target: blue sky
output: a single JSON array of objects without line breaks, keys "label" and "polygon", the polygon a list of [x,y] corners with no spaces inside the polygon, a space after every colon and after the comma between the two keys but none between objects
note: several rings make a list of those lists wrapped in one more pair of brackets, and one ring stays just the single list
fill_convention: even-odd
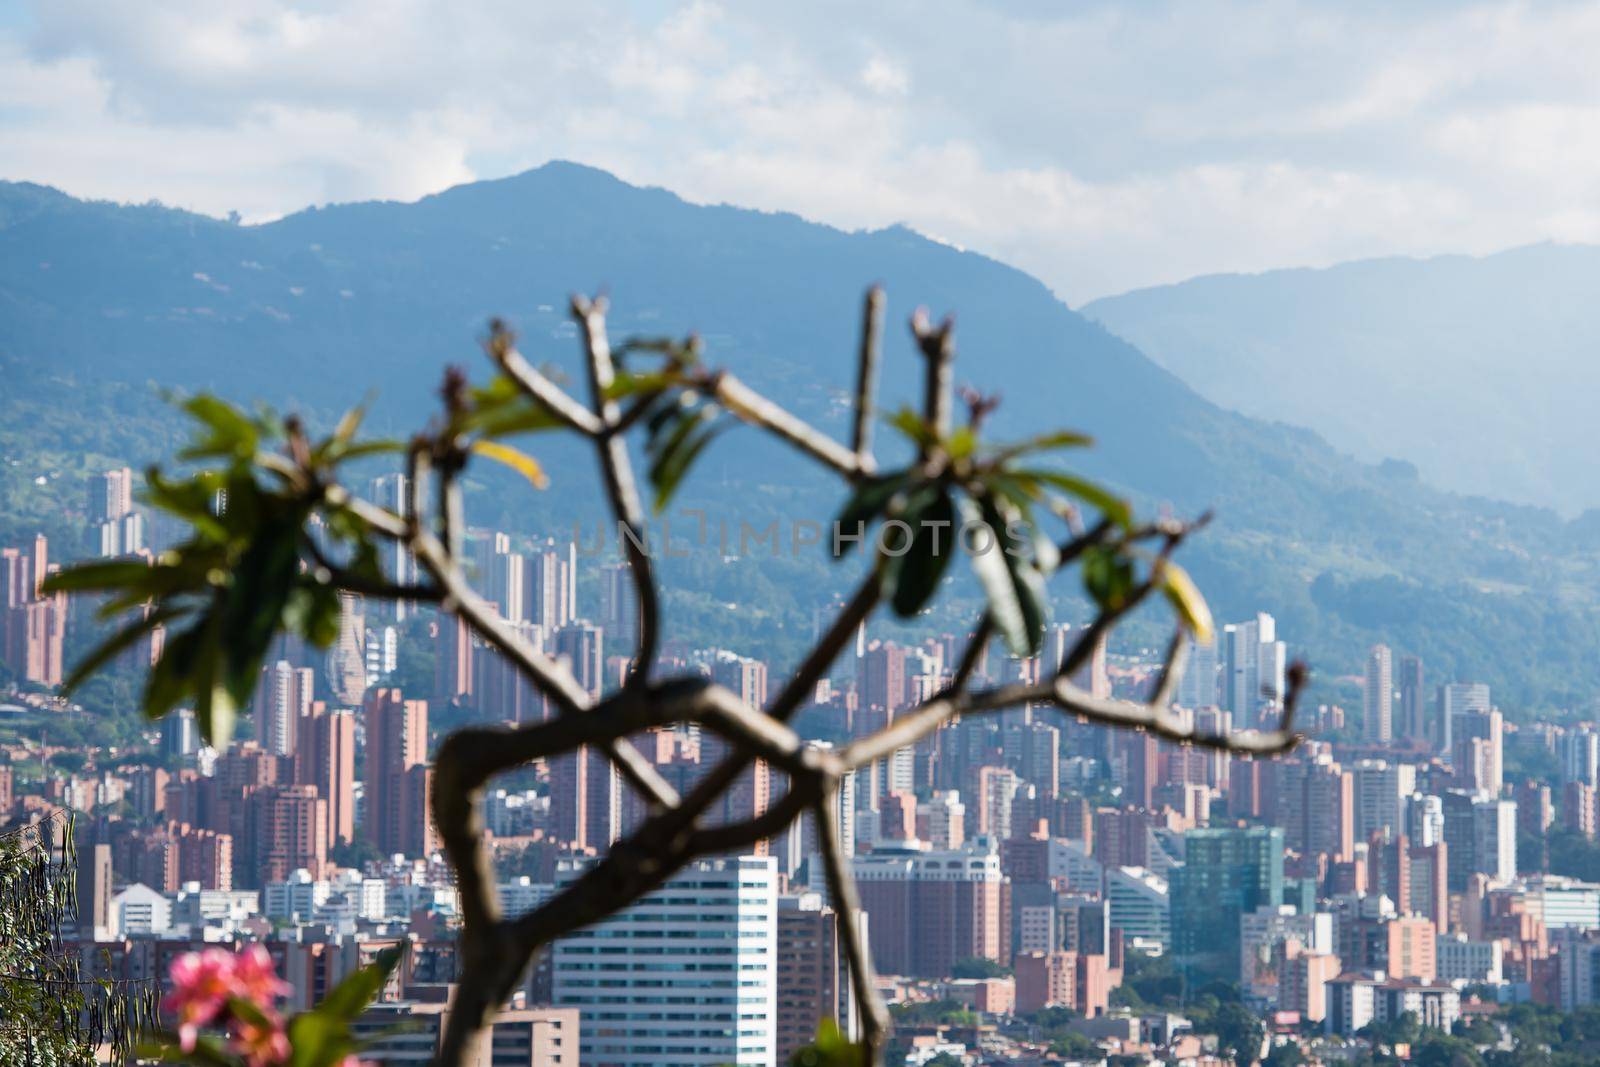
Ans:
[{"label": "blue sky", "polygon": [[941,239],[997,256],[1035,273],[1071,302],[1202,273],[1328,263],[1372,255],[1487,251],[1540,240],[1600,241],[1600,6],[1589,4],[1324,4],[953,2],[668,3],[399,0],[180,0],[148,5],[75,0],[0,0],[0,176],[46,182],[78,195],[169,204],[261,220],[332,200],[417,197],[463,181],[512,173],[557,157],[584,161],[697,200],[787,210],[851,229],[903,222]]}]

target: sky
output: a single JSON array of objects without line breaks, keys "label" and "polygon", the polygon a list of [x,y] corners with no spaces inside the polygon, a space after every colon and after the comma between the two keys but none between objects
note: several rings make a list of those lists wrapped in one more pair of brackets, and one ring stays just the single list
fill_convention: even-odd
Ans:
[{"label": "sky", "polygon": [[1389,254],[1483,253],[1535,241],[1600,242],[1600,4],[1084,2],[929,0],[795,3],[531,2],[527,0],[168,0],[153,4],[71,0],[0,0],[0,178],[48,183],[78,196],[171,205],[258,222],[331,201],[417,198],[462,182],[508,175],[560,158],[602,167],[633,183],[664,186],[693,201],[787,211],[852,230],[904,223],[930,236],[997,257],[1037,275],[1070,303],[1205,273],[1311,265]]}]

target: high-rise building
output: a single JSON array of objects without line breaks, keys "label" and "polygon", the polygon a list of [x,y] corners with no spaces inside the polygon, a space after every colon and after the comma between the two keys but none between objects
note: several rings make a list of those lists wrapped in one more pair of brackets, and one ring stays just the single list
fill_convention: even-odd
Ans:
[{"label": "high-rise building", "polygon": [[555,631],[554,652],[566,660],[578,684],[596,698],[600,697],[605,681],[604,632],[598,627],[583,621],[574,621]]},{"label": "high-rise building", "polygon": [[473,695],[474,676],[473,665],[475,647],[472,630],[457,614],[446,612],[439,615],[437,621],[436,650],[433,699],[443,706]]},{"label": "high-rise building", "polygon": [[[379,541],[380,564],[386,577],[396,584],[407,585],[416,584],[419,576],[418,565],[411,551],[398,541]],[[409,480],[405,475],[396,473],[378,477],[371,482],[369,492],[372,502],[406,518],[410,513]],[[392,616],[395,621],[402,621],[416,611],[415,602],[401,600],[389,601],[379,601],[379,610]]]},{"label": "high-rise building", "polygon": [[891,714],[907,705],[908,699],[906,684],[906,649],[893,643],[873,642],[858,661],[858,689],[861,707]]},{"label": "high-rise building", "polygon": [[1507,883],[1515,878],[1517,871],[1516,837],[1517,833],[1516,802],[1465,790],[1451,790],[1443,796],[1444,833],[1448,862],[1448,889],[1453,892],[1464,891],[1472,875],[1482,873],[1493,883]]},{"label": "high-rise building", "polygon": [[[854,1039],[859,1025],[854,1008],[848,971],[842,954],[837,912],[826,904],[820,893],[807,893],[779,898],[777,912],[776,1040],[777,1064],[787,1064],[795,1053],[814,1042],[820,1022],[831,1019],[847,1037]],[[867,922],[863,912],[859,921]]]},{"label": "high-rise building", "polygon": [[343,706],[356,706],[361,703],[368,686],[366,652],[364,646],[366,632],[364,598],[353,593],[339,592],[340,611],[338,636],[328,653],[326,663],[329,691],[333,699]]},{"label": "high-rise building", "polygon": [[92,524],[118,519],[133,510],[133,474],[130,468],[123,467],[90,476],[88,492],[88,518]]},{"label": "high-rise building", "polygon": [[133,510],[133,474],[129,468],[124,467],[89,476],[87,513],[90,529],[90,553],[102,557],[133,555],[144,548],[144,518]]},{"label": "high-rise building", "polygon": [[252,707],[257,742],[264,750],[280,756],[291,756],[296,752],[297,729],[302,719],[309,714],[314,695],[314,672],[308,668],[296,668],[284,659],[263,666]]},{"label": "high-rise building", "polygon": [[28,547],[0,549],[0,660],[19,680],[47,686],[60,686],[64,675],[64,651],[67,615],[67,599],[64,593],[45,595],[40,587],[50,571],[48,540],[40,534]]},{"label": "high-rise building", "polygon": [[1557,750],[1560,766],[1560,784],[1581,783],[1592,788],[1600,786],[1600,732],[1591,725],[1586,724],[1566,730],[1557,740]]},{"label": "high-rise building", "polygon": [[293,871],[304,869],[315,879],[323,877],[327,867],[327,804],[318,794],[317,787],[309,785],[273,785],[257,788],[249,793],[246,803],[245,821],[246,862],[236,869],[251,888],[286,879]]},{"label": "high-rise building", "polygon": [[194,710],[180,707],[162,718],[160,725],[161,745],[163,754],[170,756],[187,757],[192,756],[199,750],[200,742]]},{"label": "high-rise building", "polygon": [[581,848],[603,850],[621,836],[622,788],[619,772],[602,751],[593,746],[583,746],[550,760],[550,814],[553,831],[558,840],[570,842]]},{"label": "high-rise building", "polygon": [[1377,644],[1368,652],[1363,689],[1363,735],[1370,744],[1386,744],[1393,739],[1393,695],[1391,650],[1385,645]]},{"label": "high-rise building", "polygon": [[1504,785],[1503,724],[1502,713],[1496,708],[1491,707],[1484,710],[1464,710],[1452,715],[1453,742],[1450,757],[1456,778],[1461,787],[1499,797]]},{"label": "high-rise building", "polygon": [[527,592],[524,603],[528,619],[540,625],[546,633],[551,633],[579,619],[576,595],[576,546],[570,543],[564,551],[558,550],[552,541],[532,555],[524,569]]},{"label": "high-rise building", "polygon": [[629,564],[624,561],[603,565],[600,569],[600,603],[599,622],[603,630],[609,635],[613,648],[630,648],[634,645],[637,614],[636,594]]},{"label": "high-rise building", "polygon": [[1465,713],[1487,713],[1492,705],[1490,687],[1481,683],[1448,683],[1439,688],[1436,708],[1438,716],[1437,724],[1432,733],[1440,753],[1447,754],[1453,752],[1453,746],[1456,716]]},{"label": "high-rise building", "polygon": [[1188,651],[1185,668],[1176,693],[1176,703],[1184,708],[1197,709],[1212,707],[1218,705],[1218,646],[1215,640],[1202,642],[1191,636],[1188,640]]},{"label": "high-rise building", "polygon": [[1423,662],[1420,657],[1410,656],[1402,659],[1400,663],[1398,684],[1399,706],[1398,734],[1409,739],[1426,739],[1429,723],[1427,712]]},{"label": "high-rise building", "polygon": [[427,805],[431,769],[427,765],[427,702],[405,699],[398,689],[386,688],[370,691],[365,706],[365,836],[385,853],[401,853],[411,856],[425,856],[433,850],[433,828]]},{"label": "high-rise building", "polygon": [[758,709],[764,708],[768,698],[768,668],[765,662],[724,651],[718,651],[712,663],[712,675],[713,681],[734,693],[746,706]]},{"label": "high-rise building", "polygon": [[1010,931],[1005,919],[1006,882],[997,853],[981,842],[948,852],[935,852],[907,842],[880,848],[852,860],[862,906],[869,918],[870,943],[878,966],[885,973],[925,977],[947,977],[956,959],[983,958],[1004,962],[1009,955]]},{"label": "high-rise building", "polygon": [[1173,869],[1171,885],[1173,938],[1177,961],[1186,973],[1208,973],[1237,979],[1241,917],[1262,907],[1276,906],[1283,898],[1285,836],[1279,827],[1196,829],[1184,834],[1184,865]]},{"label": "high-rise building", "polygon": [[[649,1064],[653,1067],[702,1067],[707,1064],[770,1065],[777,1063],[778,987],[779,966],[776,862],[773,858],[748,856],[697,861],[622,913],[556,941],[552,951],[552,998],[556,1006],[580,1009],[581,1062],[588,1064]],[[564,861],[557,870],[558,884],[578,878],[582,867]]]},{"label": "high-rise building", "polygon": [[1352,774],[1324,753],[1312,757],[1308,753],[1298,758],[1277,763],[1277,804],[1263,815],[1284,828],[1286,846],[1305,856],[1325,854],[1335,861],[1352,857],[1355,840],[1355,788]]},{"label": "high-rise building", "polygon": [[528,621],[526,605],[528,589],[524,556],[512,550],[509,535],[497,532],[488,539],[479,543],[478,562],[483,595],[497,606],[502,617],[513,624]]},{"label": "high-rise building", "polygon": [[355,713],[345,709],[328,710],[320,701],[311,705],[298,727],[298,750],[295,754],[295,779],[297,783],[315,786],[326,803],[327,819],[327,839],[330,847],[349,843],[354,839],[355,731]]},{"label": "high-rise building", "polygon": [[1355,839],[1364,842],[1376,834],[1404,832],[1405,801],[1416,791],[1415,766],[1382,760],[1358,760],[1351,768],[1355,801]]},{"label": "high-rise building", "polygon": [[1286,668],[1286,649],[1284,643],[1276,639],[1274,617],[1265,613],[1258,613],[1253,620],[1223,627],[1223,688],[1226,709],[1232,712],[1236,723],[1245,728],[1273,725],[1284,692]]}]

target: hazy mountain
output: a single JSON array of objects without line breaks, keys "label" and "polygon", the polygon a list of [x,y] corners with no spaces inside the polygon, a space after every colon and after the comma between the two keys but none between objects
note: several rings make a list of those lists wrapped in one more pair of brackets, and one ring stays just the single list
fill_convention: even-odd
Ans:
[{"label": "hazy mountain", "polygon": [[1600,505],[1600,471],[1590,426],[1600,380],[1600,247],[1539,245],[1481,258],[1458,256],[1354,262],[1326,269],[1208,277],[1096,301],[1082,309],[1223,407],[1314,428],[1336,446],[1371,462],[1395,456],[1415,464],[1426,479],[1442,487],[1559,508],[1570,514]]},{"label": "hazy mountain", "polygon": [[[527,354],[575,368],[576,343],[562,306],[571,289],[610,289],[617,333],[704,331],[710,361],[726,365],[821,423],[841,424],[862,291],[874,279],[888,284],[892,305],[886,406],[916,397],[916,360],[901,324],[915,303],[959,313],[957,378],[1005,394],[997,433],[1069,425],[1093,431],[1100,443],[1082,465],[1132,491],[1149,507],[1166,501],[1187,514],[1214,507],[1219,519],[1187,556],[1223,617],[1266,609],[1327,676],[1356,672],[1364,646],[1379,638],[1428,658],[1433,677],[1477,677],[1499,685],[1508,702],[1566,703],[1600,684],[1594,524],[1565,524],[1551,513],[1434,492],[1404,466],[1363,466],[1304,430],[1234,414],[1207,401],[1134,348],[1062,305],[1038,282],[1006,266],[899,229],[850,234],[789,216],[687,204],[665,191],[634,188],[591,168],[555,163],[518,177],[463,186],[412,204],[368,203],[309,210],[268,225],[244,227],[168,209],[87,203],[34,185],[0,185],[0,374],[0,444],[10,477],[36,503],[9,515],[11,523],[63,521],[82,498],[65,473],[54,504],[34,473],[75,449],[74,420],[96,425],[95,452],[147,460],[167,447],[153,408],[129,415],[126,382],[203,387],[326,411],[380,389],[376,422],[404,430],[430,409],[441,366],[458,361],[484,373],[475,343],[489,315],[503,315],[520,329]],[[690,498],[736,519],[836,506],[838,493],[779,448],[747,434],[714,447]],[[696,609],[707,626],[752,627],[762,641],[803,640],[812,605],[829,585],[820,562],[745,568],[772,617],[760,624],[723,612],[710,592]],[[525,494],[479,494],[478,519],[566,525],[592,469],[552,447],[558,489],[524,511]]]}]

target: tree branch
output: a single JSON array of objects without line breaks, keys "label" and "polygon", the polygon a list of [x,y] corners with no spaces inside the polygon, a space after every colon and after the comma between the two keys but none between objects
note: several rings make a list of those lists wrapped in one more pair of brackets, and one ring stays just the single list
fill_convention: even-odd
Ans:
[{"label": "tree branch", "polygon": [[602,429],[596,440],[606,492],[614,515],[622,528],[623,542],[638,606],[638,629],[633,668],[627,683],[630,687],[645,684],[652,669],[658,644],[659,608],[651,561],[645,550],[644,516],[625,440],[618,431],[619,405],[606,394],[614,382],[615,372],[605,324],[606,303],[603,298],[592,301],[574,296],[571,311],[583,330],[594,410]]},{"label": "tree branch", "polygon": [[514,348],[511,335],[500,324],[496,323],[486,346],[488,353],[501,370],[546,412],[569,427],[587,436],[597,436],[604,430],[598,417],[532,366]]},{"label": "tree branch", "polygon": [[853,877],[847,866],[837,830],[839,817],[836,791],[829,790],[816,802],[814,812],[829,891],[834,905],[841,943],[844,949],[863,1026],[863,1040],[867,1047],[869,1063],[878,1063],[891,1025],[889,1014],[877,989],[870,951],[861,932],[859,898]]},{"label": "tree branch", "polygon": [[728,372],[718,372],[709,378],[708,389],[725,408],[742,421],[767,429],[853,482],[869,473],[869,466],[864,466],[858,455],[751,389]]},{"label": "tree branch", "polygon": [[[947,317],[938,327],[931,326],[926,309],[918,308],[911,321],[912,332],[927,363],[925,375],[924,419],[935,440],[943,440],[949,436],[951,427],[952,384],[954,351],[953,320]],[[928,447],[925,443],[922,458],[926,458]]]},{"label": "tree branch", "polygon": [[881,349],[881,336],[885,299],[885,294],[882,286],[874,286],[868,290],[865,298],[858,361],[858,372],[855,395],[852,448],[863,471],[872,467],[871,431]]}]

